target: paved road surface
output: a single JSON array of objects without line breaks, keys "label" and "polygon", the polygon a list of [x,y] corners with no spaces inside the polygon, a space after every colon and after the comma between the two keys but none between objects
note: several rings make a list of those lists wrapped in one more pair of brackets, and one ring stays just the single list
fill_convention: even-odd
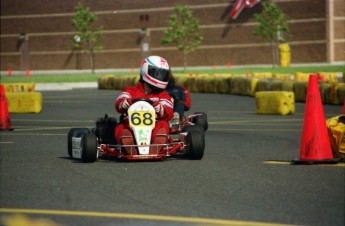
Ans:
[{"label": "paved road surface", "polygon": [[[66,226],[155,225],[278,225],[283,224],[306,225],[344,225],[345,218],[344,181],[345,165],[307,165],[297,166],[287,164],[292,160],[298,158],[303,123],[304,103],[296,103],[296,114],[287,116],[255,114],[255,99],[252,97],[216,94],[192,94],[193,107],[191,111],[205,111],[208,115],[209,129],[206,133],[206,149],[204,159],[197,161],[172,159],[155,162],[124,162],[100,160],[95,163],[87,164],[69,159],[67,153],[67,133],[71,127],[93,127],[96,119],[107,113],[111,116],[119,116],[114,112],[113,101],[120,91],[100,90],[92,88],[63,91],[43,91],[43,111],[39,114],[11,114],[11,120],[14,131],[0,133],[0,220],[4,217],[13,217],[12,213],[24,213],[30,218],[45,218]],[[324,110],[327,118],[340,114],[343,106],[324,105]]]}]

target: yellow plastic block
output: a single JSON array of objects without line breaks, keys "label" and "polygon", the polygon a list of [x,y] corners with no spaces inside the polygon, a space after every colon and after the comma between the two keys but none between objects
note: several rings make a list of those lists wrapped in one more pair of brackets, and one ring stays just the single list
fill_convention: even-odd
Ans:
[{"label": "yellow plastic block", "polygon": [[35,90],[35,83],[5,83],[7,84],[2,84],[4,85],[5,91],[6,93],[13,92],[34,92]]},{"label": "yellow plastic block", "polygon": [[345,115],[341,115],[339,116],[333,117],[326,120],[326,124],[328,131],[328,133],[333,153],[335,157],[339,157],[343,159],[345,159],[345,121],[344,119]]},{"label": "yellow plastic block", "polygon": [[263,79],[259,79],[257,82],[256,87],[255,91],[256,89],[256,92],[265,91],[270,91],[270,85],[272,81],[272,79],[266,78],[261,78]]},{"label": "yellow plastic block", "polygon": [[252,73],[252,77],[257,78],[272,78],[273,76],[274,75],[270,72],[255,72],[257,73]]},{"label": "yellow plastic block", "polygon": [[339,104],[343,104],[345,99],[345,83],[339,83],[339,84],[336,89],[336,99],[334,103],[335,104],[337,104],[337,100]]},{"label": "yellow plastic block", "polygon": [[108,75],[103,75],[102,77],[98,78],[98,88],[101,89],[114,89],[113,80],[113,79],[115,76],[111,74],[106,74]]},{"label": "yellow plastic block", "polygon": [[323,83],[319,85],[320,89],[321,99],[322,97],[322,103],[327,104],[340,104],[342,105],[344,101],[345,89],[345,83]]},{"label": "yellow plastic block", "polygon": [[247,94],[247,90],[248,78],[247,78],[244,76],[236,76],[232,79],[231,84],[231,94],[240,95],[245,95]]},{"label": "yellow plastic block", "polygon": [[298,81],[309,81],[309,77],[311,74],[315,74],[313,73],[308,73],[300,72],[296,72],[295,75],[295,80]]},{"label": "yellow plastic block", "polygon": [[40,113],[42,110],[42,94],[39,92],[28,92],[14,93],[8,92],[10,93],[6,93],[6,96],[8,104],[8,109],[10,113]]},{"label": "yellow plastic block", "polygon": [[273,80],[270,85],[270,91],[293,91],[293,83],[294,85],[293,81],[279,80]]},{"label": "yellow plastic block", "polygon": [[337,73],[335,72],[319,72],[320,76],[325,80],[322,81],[329,83],[334,83],[338,82]]},{"label": "yellow plastic block", "polygon": [[307,81],[297,81],[295,82],[294,83],[293,88],[295,95],[295,101],[298,102],[305,102],[306,100],[307,91],[308,83]]},{"label": "yellow plastic block", "polygon": [[256,78],[252,78],[250,77],[248,78],[247,79],[248,83],[247,90],[247,94],[250,96],[255,96],[257,83],[260,79]]},{"label": "yellow plastic block", "polygon": [[273,78],[281,80],[293,80],[294,78],[295,77],[291,74],[287,73],[283,74],[285,73],[274,73],[273,76]]},{"label": "yellow plastic block", "polygon": [[255,96],[256,100],[256,113],[259,114],[275,114],[284,115],[293,114],[295,113],[294,94],[293,92],[277,91],[263,91],[261,92],[256,92]]},{"label": "yellow plastic block", "polygon": [[214,74],[215,80],[216,92],[219,93],[230,93],[231,87],[231,83],[232,75],[230,74]]},{"label": "yellow plastic block", "polygon": [[280,53],[280,66],[284,67],[288,67],[290,65],[291,57],[291,52],[290,47],[288,43],[283,43],[279,45]]},{"label": "yellow plastic block", "polygon": [[175,83],[176,85],[180,85],[186,87],[187,87],[188,75],[189,74],[173,74],[173,75],[175,79]]},{"label": "yellow plastic block", "polygon": [[[216,93],[216,88],[215,77],[213,76],[204,76],[199,79],[203,80],[203,92],[208,93]],[[201,92],[200,90],[199,92]]]}]

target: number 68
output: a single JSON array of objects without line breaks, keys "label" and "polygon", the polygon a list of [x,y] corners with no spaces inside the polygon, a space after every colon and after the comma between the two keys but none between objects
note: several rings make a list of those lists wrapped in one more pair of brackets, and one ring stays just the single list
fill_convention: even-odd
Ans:
[{"label": "number 68", "polygon": [[133,126],[149,126],[153,125],[154,121],[153,120],[153,113],[151,112],[133,112],[130,117],[130,121]]}]

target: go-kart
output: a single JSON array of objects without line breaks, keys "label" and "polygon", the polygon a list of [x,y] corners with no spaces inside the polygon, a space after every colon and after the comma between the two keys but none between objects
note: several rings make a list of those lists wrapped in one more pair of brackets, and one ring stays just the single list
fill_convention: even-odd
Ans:
[{"label": "go-kart", "polygon": [[[183,131],[169,135],[163,134],[158,134],[155,136],[165,136],[166,144],[157,144],[151,143],[151,135],[154,128],[155,128],[156,116],[154,108],[151,99],[139,98],[132,100],[133,104],[129,108],[127,112],[129,124],[133,132],[132,136],[135,142],[131,145],[125,145],[121,142],[120,144],[116,143],[114,135],[114,130],[117,123],[117,119],[106,115],[96,121],[96,127],[92,129],[84,128],[72,128],[68,134],[68,153],[71,158],[82,160],[84,162],[95,162],[98,158],[107,157],[114,157],[119,159],[132,160],[146,160],[165,159],[169,157],[186,157],[195,160],[199,160],[203,158],[205,146],[204,130],[198,125],[190,125]],[[121,136],[120,141],[129,137],[127,136]]]},{"label": "go-kart", "polygon": [[[203,131],[207,131],[208,127],[207,115],[203,112],[195,112],[195,113],[188,116],[189,117],[183,116],[183,120],[173,121],[175,120],[170,121],[169,123],[170,133],[174,134],[177,133],[189,131],[190,129],[195,130],[193,129],[198,128]],[[193,125],[198,125],[198,127],[196,127]]]}]

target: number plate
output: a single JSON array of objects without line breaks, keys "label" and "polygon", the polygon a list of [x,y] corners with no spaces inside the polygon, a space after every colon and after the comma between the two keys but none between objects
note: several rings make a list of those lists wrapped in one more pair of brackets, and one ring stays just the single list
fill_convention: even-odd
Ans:
[{"label": "number plate", "polygon": [[155,125],[154,114],[156,113],[153,111],[130,111],[129,114],[129,122],[131,127],[154,127]]}]

